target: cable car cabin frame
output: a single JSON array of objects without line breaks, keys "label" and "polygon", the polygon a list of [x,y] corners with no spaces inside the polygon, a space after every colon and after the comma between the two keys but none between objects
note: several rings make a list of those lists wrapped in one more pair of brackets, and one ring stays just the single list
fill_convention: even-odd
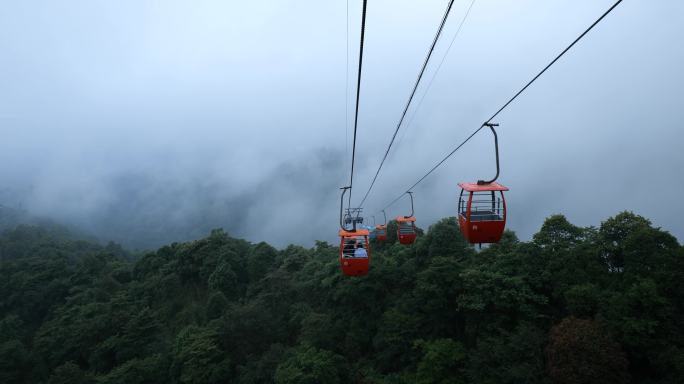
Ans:
[{"label": "cable car cabin frame", "polygon": [[498,136],[495,128],[499,125],[488,121],[483,124],[481,128],[489,127],[493,135],[494,140],[496,167],[496,174],[490,181],[480,180],[475,183],[459,183],[458,185],[462,188],[459,198],[458,214],[459,226],[464,238],[471,244],[496,243],[500,241],[505,227],[507,215],[506,202],[503,192],[510,189],[496,182],[500,173],[498,142]]},{"label": "cable car cabin frame", "polygon": [[407,216],[399,216],[396,218],[397,226],[397,239],[399,240],[400,244],[409,245],[414,243],[417,236],[417,233],[415,225],[414,208],[413,196],[411,191],[407,191],[406,194],[408,194],[410,198],[411,206],[411,214]]},{"label": "cable car cabin frame", "polygon": [[[339,260],[341,269],[344,275],[349,276],[363,276],[367,274],[370,266],[371,252],[369,240],[369,233],[368,229],[357,228],[357,224],[363,223],[363,217],[361,217],[362,208],[347,208],[347,213],[343,215],[344,197],[346,193],[352,187],[343,187],[340,203],[340,229],[338,233],[340,237],[340,243]],[[367,257],[355,257],[356,249],[359,242],[364,245],[366,251]],[[344,224],[352,224],[352,228],[347,228]]]},{"label": "cable car cabin frame", "polygon": [[376,240],[382,242],[386,241],[387,235],[387,230],[386,225],[376,225],[375,230],[376,236]]},{"label": "cable car cabin frame", "polygon": [[376,237],[377,241],[383,242],[386,241],[387,237],[387,219],[386,215],[385,210],[382,210],[383,215],[384,219],[384,224],[375,226]]},{"label": "cable car cabin frame", "polygon": [[496,243],[500,241],[505,228],[507,212],[505,198],[503,192],[510,190],[506,187],[496,182],[492,182],[487,184],[469,183],[459,183],[458,185],[462,188],[460,193],[458,210],[459,226],[464,237],[470,244]]},{"label": "cable car cabin frame", "polygon": [[[349,276],[362,276],[367,275],[369,268],[371,256],[371,251],[369,243],[369,231],[366,229],[357,229],[354,231],[341,230],[339,231],[340,241],[340,250],[339,259],[341,268],[344,275]],[[367,257],[354,257],[358,242],[362,243],[367,253]]]},{"label": "cable car cabin frame", "polygon": [[412,216],[400,216],[396,218],[397,226],[397,239],[399,240],[400,244],[409,245],[414,243],[417,235],[415,224],[416,218]]}]

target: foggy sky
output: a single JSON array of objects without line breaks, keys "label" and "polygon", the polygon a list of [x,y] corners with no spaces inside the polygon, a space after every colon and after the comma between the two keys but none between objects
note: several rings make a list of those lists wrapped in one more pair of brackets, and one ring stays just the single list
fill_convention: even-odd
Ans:
[{"label": "foggy sky", "polygon": [[[217,226],[248,240],[309,245],[316,239],[335,241],[338,219],[339,187],[348,184],[361,0],[346,1],[33,1],[0,1],[0,203],[81,227],[102,239],[142,248],[201,237]],[[594,225],[623,210],[633,210],[684,240],[682,192],[684,110],[680,91],[684,88],[684,3],[674,0],[626,0],[498,118],[502,170],[499,181],[508,187],[509,228],[528,240],[549,214],[563,213],[576,225]],[[610,0],[478,0],[427,94],[422,84],[408,118],[364,209],[371,215],[395,198],[483,122],[614,2]],[[392,134],[448,1],[369,0],[353,201],[362,198]],[[426,228],[439,218],[456,215],[458,182],[491,177],[494,171],[492,136],[484,130],[414,191],[418,225]],[[430,80],[471,0],[456,2],[424,79]],[[407,213],[409,200],[402,200],[388,210],[389,217]]]}]

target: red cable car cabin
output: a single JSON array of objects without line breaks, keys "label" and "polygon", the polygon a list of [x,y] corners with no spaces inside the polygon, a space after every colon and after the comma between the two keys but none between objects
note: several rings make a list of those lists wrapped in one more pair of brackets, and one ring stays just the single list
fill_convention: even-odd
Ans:
[{"label": "red cable car cabin", "polygon": [[459,200],[459,227],[464,237],[468,242],[473,244],[480,243],[494,243],[499,242],[505,227],[506,219],[506,205],[503,191],[508,191],[508,188],[496,182],[486,184],[468,183],[459,183],[458,185],[462,188]]},{"label": "red cable car cabin", "polygon": [[408,245],[414,243],[416,236],[416,231],[415,222],[416,220],[414,216],[400,216],[396,218],[397,224],[397,238],[401,244]]},{"label": "red cable car cabin", "polygon": [[376,239],[379,241],[386,241],[387,233],[386,229],[386,225],[378,225],[375,227]]},{"label": "red cable car cabin", "polygon": [[[341,240],[340,245],[340,254],[339,259],[341,268],[344,275],[349,276],[362,276],[368,273],[371,255],[368,238],[369,234],[368,230],[364,229],[358,229],[354,231],[339,230],[339,235]],[[366,251],[366,257],[356,257],[357,253],[358,243],[362,244]]]}]

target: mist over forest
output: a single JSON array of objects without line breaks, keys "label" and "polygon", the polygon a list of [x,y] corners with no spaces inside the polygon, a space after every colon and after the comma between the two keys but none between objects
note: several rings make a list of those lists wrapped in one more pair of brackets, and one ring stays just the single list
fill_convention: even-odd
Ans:
[{"label": "mist over forest", "polygon": [[[0,204],[80,228],[105,242],[112,240],[134,249],[153,249],[170,242],[197,239],[218,226],[233,235],[282,247],[292,243],[310,246],[320,239],[334,241],[340,190],[349,179],[361,2],[243,3],[208,1],[199,7],[187,2],[75,2],[23,1],[0,5],[0,81]],[[680,198],[684,180],[680,177],[683,110],[680,106],[684,53],[671,42],[684,34],[682,2],[670,0],[653,2],[625,1],[498,118],[502,183],[510,188],[508,225],[521,239],[530,240],[546,217],[561,212],[579,225],[591,225],[628,208],[651,219],[680,239],[684,237]],[[451,42],[471,2],[455,2],[415,100],[364,209],[369,220],[487,118],[607,8],[605,1],[561,1],[549,3],[529,0],[506,3],[476,0],[452,46]],[[374,0],[369,6],[359,116],[355,201],[356,205],[373,178],[447,3],[431,0],[418,7],[411,1]],[[419,224],[426,227],[456,212],[457,183],[489,177],[494,171],[491,137],[483,131],[414,191]],[[390,218],[406,213],[408,203],[404,199],[387,210]],[[308,229],[289,234],[282,231],[284,226]]]},{"label": "mist over forest", "polygon": [[116,1],[0,1],[0,384],[346,384],[684,384],[684,177],[684,114],[681,92],[684,87],[684,2],[677,0],[515,0],[221,1],[120,0]]}]

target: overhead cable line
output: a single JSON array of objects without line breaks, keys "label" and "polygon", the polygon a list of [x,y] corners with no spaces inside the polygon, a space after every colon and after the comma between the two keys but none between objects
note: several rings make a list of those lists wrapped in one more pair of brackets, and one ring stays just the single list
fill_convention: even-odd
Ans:
[{"label": "overhead cable line", "polygon": [[430,89],[435,79],[446,59],[453,45],[460,33],[467,19],[468,18],[476,0],[472,0],[465,14],[461,20],[458,27],[452,38],[450,43],[445,52],[439,64],[433,73],[418,103],[414,109],[413,113],[411,117],[408,121],[402,135],[397,142],[398,146],[401,142],[403,137],[406,133],[409,126],[410,127],[417,114],[417,112],[422,105],[424,100]]},{"label": "overhead cable line", "polygon": [[[565,54],[590,31],[609,14],[624,0],[618,0],[604,13],[580,35],[554,59],[535,76],[488,119],[478,128],[448,154],[412,185],[406,191],[410,191],[424,180],[448,159],[481,130],[485,127],[489,126],[491,122],[533,83]],[[383,210],[386,209],[395,203],[405,195],[405,193],[403,193],[383,208]]]},{"label": "overhead cable line", "polygon": [[361,28],[359,56],[358,73],[357,81],[356,100],[355,113],[353,137],[351,170],[350,175],[348,208],[350,207],[353,183],[356,143],[358,122],[359,102],[362,69],[363,51],[364,45],[365,25],[367,4],[367,0],[363,0],[362,19]]},{"label": "overhead cable line", "polygon": [[454,0],[450,0],[444,14],[436,34],[435,35],[427,55],[424,60],[422,67],[415,82],[414,86],[398,123],[388,146],[382,160],[364,197],[359,205],[361,207],[364,203],[373,187],[382,168],[386,160],[390,150],[396,138],[398,132],[404,120],[423,75],[442,31],[454,2]]},{"label": "overhead cable line", "polygon": [[348,133],[349,125],[349,119],[348,115],[349,103],[349,0],[346,0],[346,42],[345,49],[346,53],[345,76],[345,159],[345,165],[347,164],[349,153],[349,145],[348,141],[349,131]]}]

